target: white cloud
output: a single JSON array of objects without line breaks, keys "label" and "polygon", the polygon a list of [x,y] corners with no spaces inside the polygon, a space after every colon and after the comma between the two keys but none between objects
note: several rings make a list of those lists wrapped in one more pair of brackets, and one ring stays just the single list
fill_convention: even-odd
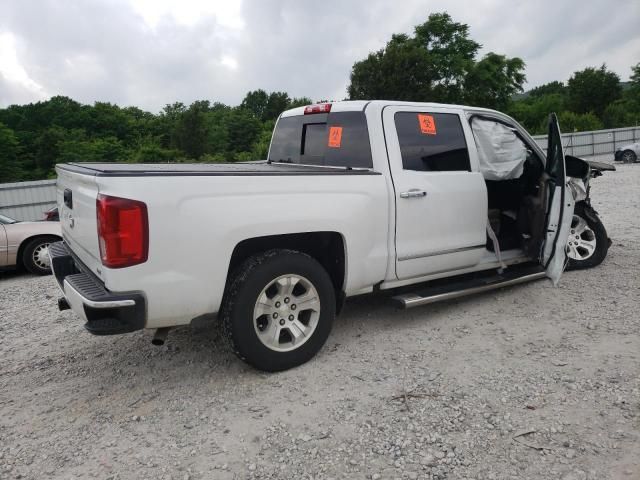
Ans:
[{"label": "white cloud", "polygon": [[35,98],[45,98],[47,94],[43,87],[32,79],[19,61],[17,55],[15,38],[10,32],[0,33],[0,75],[6,84],[6,90],[11,86],[16,90],[21,92],[21,96],[32,96]]},{"label": "white cloud", "polygon": [[39,0],[38,5],[22,0],[3,0],[0,29],[0,106],[37,100],[53,95],[67,95],[81,102],[108,101],[158,111],[164,104],[180,101],[187,104],[198,98],[238,105],[248,90],[286,91],[293,97],[307,96],[313,99],[344,99],[352,65],[372,51],[382,48],[395,32],[412,33],[414,26],[425,21],[430,13],[447,10],[455,21],[469,24],[471,37],[483,45],[482,54],[491,51],[525,59],[529,88],[555,79],[566,81],[573,71],[605,63],[626,81],[640,51],[640,32],[636,24],[640,14],[640,1],[620,0],[614,9],[607,0],[591,0],[587,9],[581,0],[526,2],[511,2],[507,0],[478,0],[471,6],[468,1],[403,0],[402,4],[385,0],[326,0],[319,2],[292,0],[77,0],[73,2]]},{"label": "white cloud", "polygon": [[225,27],[241,29],[245,26],[241,14],[242,2],[237,0],[130,0],[136,12],[140,14],[148,25],[154,28],[166,17],[170,17],[179,24],[190,26],[200,21],[203,17],[214,16],[218,24]]},{"label": "white cloud", "polygon": [[220,63],[225,66],[232,70],[237,70],[239,65],[237,60],[231,56],[227,55],[226,55],[221,58]]}]

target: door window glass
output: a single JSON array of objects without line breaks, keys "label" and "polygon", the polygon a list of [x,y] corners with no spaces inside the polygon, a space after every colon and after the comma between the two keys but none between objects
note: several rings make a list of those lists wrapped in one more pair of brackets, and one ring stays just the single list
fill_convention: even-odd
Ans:
[{"label": "door window glass", "polygon": [[400,146],[403,165],[404,170],[425,171],[470,171],[470,161],[464,133],[459,116],[455,114],[419,112],[397,112],[395,116],[395,123]]}]

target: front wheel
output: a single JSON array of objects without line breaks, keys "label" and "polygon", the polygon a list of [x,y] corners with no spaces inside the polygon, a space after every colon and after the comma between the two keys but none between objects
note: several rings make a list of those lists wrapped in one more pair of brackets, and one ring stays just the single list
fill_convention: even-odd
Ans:
[{"label": "front wheel", "polygon": [[623,163],[632,163],[636,162],[637,158],[637,156],[635,152],[631,150],[625,150],[622,154],[621,158],[622,158]]},{"label": "front wheel", "polygon": [[567,255],[569,259],[568,269],[581,269],[594,267],[598,265],[603,261],[607,254],[610,243],[606,230],[604,226],[593,210],[587,211],[588,207],[580,203],[576,205],[573,217],[567,247]]},{"label": "front wheel", "polygon": [[303,253],[289,250],[271,250],[249,258],[233,274],[226,291],[221,312],[224,332],[236,354],[246,362],[258,369],[271,372],[284,370],[303,364],[314,356],[324,344],[330,332],[335,314],[336,303],[333,285],[325,269],[313,258]]}]

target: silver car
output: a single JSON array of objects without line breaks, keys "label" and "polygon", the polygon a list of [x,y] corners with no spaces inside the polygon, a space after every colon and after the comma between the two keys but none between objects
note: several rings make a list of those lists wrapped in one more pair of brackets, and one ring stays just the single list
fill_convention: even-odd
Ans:
[{"label": "silver car", "polygon": [[0,214],[0,268],[13,267],[23,267],[34,274],[43,275],[51,273],[51,269],[48,251],[49,244],[61,240],[62,236],[59,222],[48,221],[32,222],[21,222]]},{"label": "silver car", "polygon": [[620,161],[626,163],[632,163],[637,162],[640,155],[640,142],[636,142],[636,143],[625,145],[617,149],[615,153],[615,161]]}]

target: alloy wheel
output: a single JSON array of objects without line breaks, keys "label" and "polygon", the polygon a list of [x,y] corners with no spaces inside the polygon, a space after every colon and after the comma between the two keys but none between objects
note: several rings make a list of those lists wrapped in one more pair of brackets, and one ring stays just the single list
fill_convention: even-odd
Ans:
[{"label": "alloy wheel", "polygon": [[567,254],[570,259],[578,261],[582,261],[591,257],[596,252],[596,236],[594,231],[590,228],[585,219],[578,215],[573,215],[569,238],[567,246]]},{"label": "alloy wheel", "polygon": [[259,295],[254,308],[253,322],[256,333],[260,341],[271,350],[282,352],[290,351],[298,348],[310,339],[317,326],[320,315],[320,297],[317,290],[309,280],[302,276],[294,274],[288,274],[279,277],[270,282]]}]

